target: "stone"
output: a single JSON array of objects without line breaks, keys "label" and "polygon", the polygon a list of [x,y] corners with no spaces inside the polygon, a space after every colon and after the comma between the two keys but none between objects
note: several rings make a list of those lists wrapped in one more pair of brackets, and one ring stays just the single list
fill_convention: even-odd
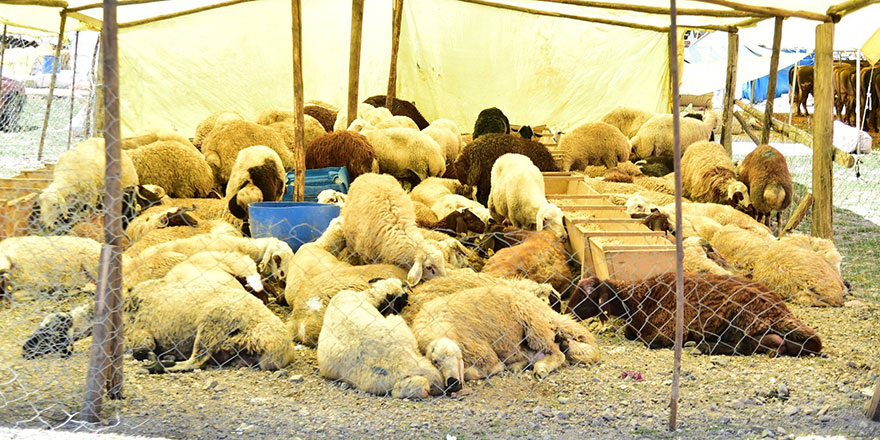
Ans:
[{"label": "stone", "polygon": [[216,379],[208,378],[205,383],[203,387],[203,390],[210,390],[214,388],[218,385],[218,381]]},{"label": "stone", "polygon": [[288,378],[288,381],[294,383],[299,383],[304,381],[304,376],[300,374],[295,374],[297,375],[293,375]]}]

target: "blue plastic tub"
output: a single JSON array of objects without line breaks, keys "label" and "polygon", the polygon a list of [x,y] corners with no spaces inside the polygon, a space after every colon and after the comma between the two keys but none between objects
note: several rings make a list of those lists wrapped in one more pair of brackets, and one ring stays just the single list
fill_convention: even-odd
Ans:
[{"label": "blue plastic tub", "polygon": [[[349,176],[346,167],[329,167],[331,168],[308,169],[305,173],[305,185],[304,200],[307,202],[315,202],[319,193],[325,190],[330,189],[338,191],[347,194],[349,186]],[[287,186],[281,201],[293,201],[295,171],[291,171],[286,174]]]},{"label": "blue plastic tub", "polygon": [[249,218],[251,235],[255,238],[275,237],[288,243],[295,252],[303,244],[316,240],[327,228],[331,220],[337,217],[340,213],[340,207],[336,205],[307,202],[258,202],[249,204]]}]

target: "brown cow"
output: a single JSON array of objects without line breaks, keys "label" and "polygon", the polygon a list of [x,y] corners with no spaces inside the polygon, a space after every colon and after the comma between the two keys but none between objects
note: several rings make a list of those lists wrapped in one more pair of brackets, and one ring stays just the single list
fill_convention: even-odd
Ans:
[{"label": "brown cow", "polygon": [[794,94],[793,98],[796,110],[796,115],[801,116],[801,106],[803,106],[804,112],[809,117],[809,113],[806,105],[808,96],[813,93],[813,66],[798,66],[797,73],[797,78],[794,82],[794,69],[789,70],[789,83]]}]

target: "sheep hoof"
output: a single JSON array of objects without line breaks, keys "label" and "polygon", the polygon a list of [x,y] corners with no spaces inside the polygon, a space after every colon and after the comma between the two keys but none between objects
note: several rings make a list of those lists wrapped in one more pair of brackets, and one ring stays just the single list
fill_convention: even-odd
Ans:
[{"label": "sheep hoof", "polygon": [[550,372],[546,367],[542,366],[536,366],[534,372],[535,377],[540,380],[542,380],[548,376]]}]

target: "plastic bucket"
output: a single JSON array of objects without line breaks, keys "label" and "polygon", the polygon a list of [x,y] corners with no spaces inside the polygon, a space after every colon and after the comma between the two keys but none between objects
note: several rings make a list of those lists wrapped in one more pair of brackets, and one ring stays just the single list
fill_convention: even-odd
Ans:
[{"label": "plastic bucket", "polygon": [[249,204],[249,219],[251,235],[255,238],[273,237],[287,242],[295,252],[301,245],[315,240],[320,237],[327,228],[330,222],[340,214],[340,207],[336,205],[307,202],[257,202]]}]

